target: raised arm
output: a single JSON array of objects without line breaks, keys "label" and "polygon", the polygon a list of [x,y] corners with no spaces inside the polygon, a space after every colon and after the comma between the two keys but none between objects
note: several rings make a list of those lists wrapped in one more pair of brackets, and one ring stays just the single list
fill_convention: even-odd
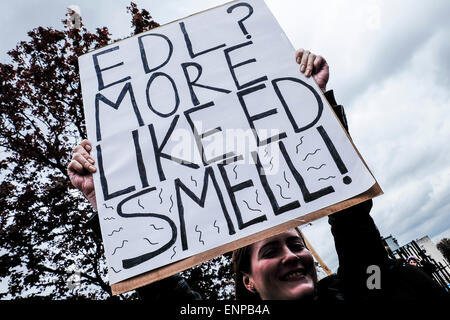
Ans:
[{"label": "raised arm", "polygon": [[[91,143],[87,140],[83,140],[80,144],[75,147],[72,159],[67,168],[68,175],[73,186],[81,191],[91,204],[97,212],[97,206],[92,173],[96,172],[95,161],[90,155],[92,148]],[[186,281],[178,274],[172,276],[146,286],[136,289],[137,292],[141,299],[153,301],[173,299],[178,301],[191,300],[198,300],[202,297],[190,288]],[[96,212],[90,219],[87,224],[94,232],[97,236],[101,238],[101,233],[98,215]]]},{"label": "raised arm", "polygon": [[[355,206],[333,214],[328,217],[334,239],[337,254],[339,261],[339,267],[338,274],[344,287],[342,288],[347,295],[355,295],[355,296],[367,294],[368,290],[366,283],[368,277],[367,268],[372,265],[385,269],[389,261],[388,257],[381,240],[380,234],[374,222],[369,213],[372,207],[372,200],[369,200]],[[348,131],[348,125],[343,106],[336,102],[333,91],[326,91],[326,86],[329,79],[329,67],[326,61],[322,56],[316,55],[307,50],[301,49],[296,52],[296,60],[300,65],[300,71],[304,73],[307,77],[312,76],[320,88],[342,124],[344,128]]]}]

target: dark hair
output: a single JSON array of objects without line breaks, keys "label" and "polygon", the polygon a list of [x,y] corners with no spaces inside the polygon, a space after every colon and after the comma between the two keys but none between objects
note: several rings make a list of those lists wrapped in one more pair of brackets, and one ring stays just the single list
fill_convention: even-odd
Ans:
[{"label": "dark hair", "polygon": [[408,263],[411,261],[415,261],[416,263],[420,263],[419,262],[417,258],[413,256],[409,256],[407,260],[407,264]]},{"label": "dark hair", "polygon": [[251,264],[252,244],[233,251],[232,255],[232,259],[235,284],[235,296],[237,300],[256,301],[261,300],[257,292],[253,293],[246,288],[243,282],[243,273],[251,274]]}]

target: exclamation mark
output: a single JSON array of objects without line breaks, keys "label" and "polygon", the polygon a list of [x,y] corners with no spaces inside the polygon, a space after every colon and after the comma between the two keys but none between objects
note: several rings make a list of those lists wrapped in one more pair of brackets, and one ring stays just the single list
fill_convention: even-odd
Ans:
[{"label": "exclamation mark", "polygon": [[[339,170],[342,175],[343,175],[348,172],[348,170],[345,165],[335,147],[333,143],[325,130],[322,126],[318,126],[317,128],[329,151]],[[349,176],[345,175],[343,179],[344,184],[349,184],[353,181],[352,180]]]}]

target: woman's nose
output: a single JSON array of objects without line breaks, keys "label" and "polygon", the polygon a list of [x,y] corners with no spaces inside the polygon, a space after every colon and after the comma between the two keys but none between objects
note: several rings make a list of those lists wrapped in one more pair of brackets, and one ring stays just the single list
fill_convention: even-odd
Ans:
[{"label": "woman's nose", "polygon": [[287,247],[284,247],[283,254],[282,263],[287,263],[298,260],[302,260],[301,259],[298,254],[299,253],[294,252]]}]

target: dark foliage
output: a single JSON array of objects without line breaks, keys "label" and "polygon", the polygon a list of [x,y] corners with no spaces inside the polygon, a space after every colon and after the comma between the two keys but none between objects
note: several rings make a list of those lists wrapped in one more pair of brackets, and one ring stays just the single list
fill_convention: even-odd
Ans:
[{"label": "dark foliage", "polygon": [[[28,33],[29,40],[20,42],[15,49],[8,52],[13,63],[0,65],[0,182],[0,278],[7,280],[8,292],[0,294],[0,298],[7,299],[30,297],[44,297],[54,299],[101,299],[134,298],[135,294],[112,297],[107,281],[106,268],[102,244],[86,226],[87,219],[93,214],[91,207],[79,192],[71,187],[66,170],[73,149],[86,135],[78,68],[78,56],[113,42],[106,27],[98,28],[95,33],[88,32],[82,24],[80,29],[68,28],[65,19],[63,31],[51,28],[37,27]],[[229,259],[216,259],[185,272],[188,282],[206,298],[229,298],[229,294],[222,289],[231,278],[228,269]],[[132,3],[126,10],[132,15],[133,35],[159,26],[146,10],[140,10]],[[81,285],[73,289],[67,285],[70,270],[79,270]]]}]

